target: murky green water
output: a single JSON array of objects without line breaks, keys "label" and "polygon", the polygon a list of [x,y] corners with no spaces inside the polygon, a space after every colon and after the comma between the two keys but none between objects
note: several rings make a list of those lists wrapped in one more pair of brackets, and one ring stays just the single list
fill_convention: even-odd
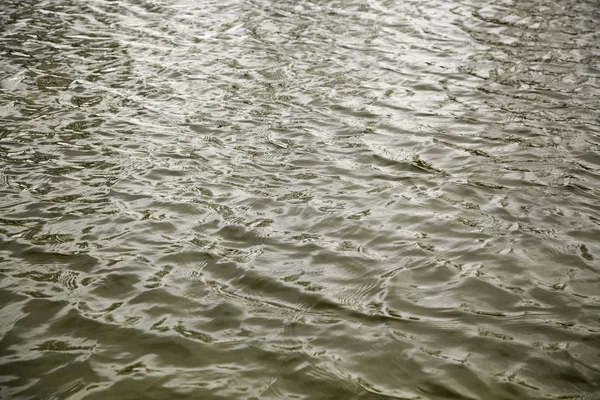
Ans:
[{"label": "murky green water", "polygon": [[0,8],[0,314],[0,398],[23,399],[600,399],[600,7],[598,1],[358,0],[212,0],[2,0]]}]

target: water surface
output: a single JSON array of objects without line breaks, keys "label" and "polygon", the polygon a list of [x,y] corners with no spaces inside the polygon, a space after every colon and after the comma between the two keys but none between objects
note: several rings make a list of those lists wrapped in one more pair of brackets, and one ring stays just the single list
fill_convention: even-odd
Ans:
[{"label": "water surface", "polygon": [[597,399],[600,392],[600,10],[596,0],[519,1],[265,0],[196,1],[192,0],[3,0],[0,9],[0,398],[19,399]]}]

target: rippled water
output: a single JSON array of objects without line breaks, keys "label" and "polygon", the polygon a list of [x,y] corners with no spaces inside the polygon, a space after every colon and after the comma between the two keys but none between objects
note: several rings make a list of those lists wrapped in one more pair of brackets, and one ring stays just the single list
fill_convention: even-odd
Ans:
[{"label": "rippled water", "polygon": [[600,8],[598,1],[358,0],[209,0],[3,0],[0,6],[0,118],[0,314],[0,397],[33,399],[600,399]]}]

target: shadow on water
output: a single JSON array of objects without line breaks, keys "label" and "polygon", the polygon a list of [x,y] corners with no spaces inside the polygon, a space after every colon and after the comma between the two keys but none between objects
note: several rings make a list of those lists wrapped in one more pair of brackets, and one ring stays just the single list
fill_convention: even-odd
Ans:
[{"label": "shadow on water", "polygon": [[4,1],[0,7],[0,197],[0,314],[0,397],[73,399],[138,398],[266,399],[271,398],[358,399],[593,399],[600,391],[599,209],[599,7],[592,1],[525,2],[417,1],[396,2],[385,0],[271,2],[263,0],[203,1],[95,0],[84,2],[64,1]]}]

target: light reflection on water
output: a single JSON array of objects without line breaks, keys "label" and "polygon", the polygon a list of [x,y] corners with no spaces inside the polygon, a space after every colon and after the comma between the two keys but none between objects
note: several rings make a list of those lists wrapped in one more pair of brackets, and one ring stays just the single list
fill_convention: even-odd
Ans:
[{"label": "light reflection on water", "polygon": [[202,1],[167,0],[13,1],[0,5],[2,33],[0,128],[0,263],[1,283],[0,398],[183,398],[228,399],[302,398],[503,399],[593,398],[600,391],[599,244],[599,7],[594,1],[525,2],[417,1]]}]

